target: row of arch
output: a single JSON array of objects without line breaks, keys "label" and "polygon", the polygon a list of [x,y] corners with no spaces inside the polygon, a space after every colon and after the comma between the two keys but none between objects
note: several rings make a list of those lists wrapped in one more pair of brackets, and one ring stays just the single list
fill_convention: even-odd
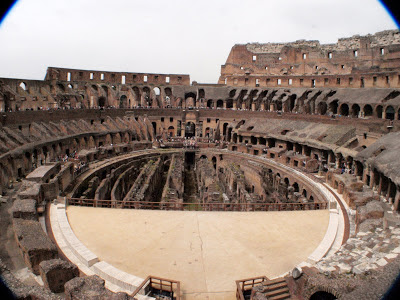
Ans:
[{"label": "row of arch", "polygon": [[139,137],[130,133],[128,130],[124,132],[108,133],[101,135],[97,134],[95,135],[90,133],[82,135],[76,137],[62,138],[55,142],[49,143],[43,143],[35,146],[34,148],[23,151],[20,156],[4,158],[0,163],[1,184],[3,187],[7,185],[10,179],[16,179],[25,176],[36,167],[51,161],[55,161],[60,156],[70,155],[75,151],[77,152],[83,149],[92,149],[98,147],[114,144],[127,144],[132,141],[139,141]]},{"label": "row of arch", "polygon": [[[282,170],[277,170],[270,168],[266,162],[260,162],[260,165],[268,168],[266,170],[267,174],[273,174],[274,184],[278,184],[280,183],[286,185],[287,188],[291,188],[294,193],[298,193],[302,195],[306,199],[310,202],[315,201],[318,197],[313,188],[304,183],[302,180],[298,180],[293,174],[289,174]],[[201,153],[201,158],[207,158],[212,164],[215,170],[218,170],[221,165],[221,161],[229,161],[230,154],[223,154],[215,155],[213,152],[209,153]],[[259,176],[262,176],[261,172]]]},{"label": "row of arch", "polygon": [[[224,99],[207,99],[205,89],[200,88],[195,91],[185,92],[183,97],[174,96],[171,87],[127,86],[125,92],[113,85],[101,84],[86,84],[86,94],[81,92],[74,96],[68,96],[72,100],[67,104],[73,107],[105,107],[112,106],[118,108],[150,107],[154,108],[171,107],[198,107],[216,109],[236,109],[258,110],[292,112],[324,115],[329,114],[356,117],[374,117],[393,120],[400,120],[400,105],[396,105],[380,103],[369,104],[341,102],[337,99],[331,100],[336,91],[327,92],[323,91],[308,90],[301,95],[290,94],[289,90],[260,90],[254,89],[250,91],[233,89],[229,91],[229,97]],[[55,93],[70,94],[74,87],[68,82],[57,82],[58,89]],[[392,91],[385,99],[393,99],[399,95],[399,91]],[[20,80],[19,87],[24,90],[28,88],[26,82]],[[93,95],[97,101],[91,100]],[[61,102],[59,106],[64,106]]]}]

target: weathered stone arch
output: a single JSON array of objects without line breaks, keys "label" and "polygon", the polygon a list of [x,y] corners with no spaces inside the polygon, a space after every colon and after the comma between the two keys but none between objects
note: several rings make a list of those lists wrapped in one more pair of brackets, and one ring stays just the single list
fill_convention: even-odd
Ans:
[{"label": "weathered stone arch", "polygon": [[342,103],[339,108],[339,114],[343,116],[348,116],[349,114],[349,107],[347,103]]},{"label": "weathered stone arch", "polygon": [[351,107],[351,113],[352,117],[358,117],[361,109],[359,108],[361,107],[357,104],[353,104]]},{"label": "weathered stone arch", "polygon": [[367,116],[372,116],[373,114],[373,109],[371,105],[367,104],[365,106],[364,104],[363,110],[365,118]]},{"label": "weathered stone arch", "polygon": [[382,105],[377,105],[375,108],[375,116],[378,118],[382,118],[383,113],[383,109]]}]

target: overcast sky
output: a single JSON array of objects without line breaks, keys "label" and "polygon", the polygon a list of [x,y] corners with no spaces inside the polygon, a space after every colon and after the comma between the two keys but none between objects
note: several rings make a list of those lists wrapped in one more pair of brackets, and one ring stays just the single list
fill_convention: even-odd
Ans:
[{"label": "overcast sky", "polygon": [[396,24],[377,0],[168,0],[19,0],[0,25],[0,77],[32,79],[43,79],[48,66],[95,70],[158,73],[172,73],[189,74],[193,80],[203,83],[216,83],[220,73],[220,65],[224,64],[232,46],[237,43],[260,42],[287,42],[301,39],[318,40],[322,43],[335,43],[339,37],[349,37],[356,34],[364,35],[388,29],[396,29]]}]

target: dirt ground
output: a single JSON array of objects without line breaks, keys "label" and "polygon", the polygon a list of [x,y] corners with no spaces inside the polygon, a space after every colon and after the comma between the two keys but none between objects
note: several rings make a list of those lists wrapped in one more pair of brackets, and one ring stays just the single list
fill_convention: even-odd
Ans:
[{"label": "dirt ground", "polygon": [[79,207],[69,206],[67,212],[70,224],[78,238],[101,259],[124,271],[143,278],[152,275],[181,281],[181,288],[184,299],[234,299],[235,280],[264,275],[271,278],[281,275],[308,258],[324,237],[329,222],[329,211],[247,212],[216,212],[131,210]]}]

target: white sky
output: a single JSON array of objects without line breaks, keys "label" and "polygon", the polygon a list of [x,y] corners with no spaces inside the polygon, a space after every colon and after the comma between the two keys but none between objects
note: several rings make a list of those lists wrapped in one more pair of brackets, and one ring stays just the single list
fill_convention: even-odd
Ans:
[{"label": "white sky", "polygon": [[20,0],[0,25],[0,77],[35,79],[44,79],[47,66],[110,71],[190,74],[192,80],[202,83],[216,83],[220,73],[220,65],[224,64],[232,46],[236,43],[261,42],[288,42],[300,39],[318,40],[322,43],[335,43],[339,37],[349,37],[355,34],[365,35],[388,29],[396,29],[396,24],[377,0],[168,0]]}]

